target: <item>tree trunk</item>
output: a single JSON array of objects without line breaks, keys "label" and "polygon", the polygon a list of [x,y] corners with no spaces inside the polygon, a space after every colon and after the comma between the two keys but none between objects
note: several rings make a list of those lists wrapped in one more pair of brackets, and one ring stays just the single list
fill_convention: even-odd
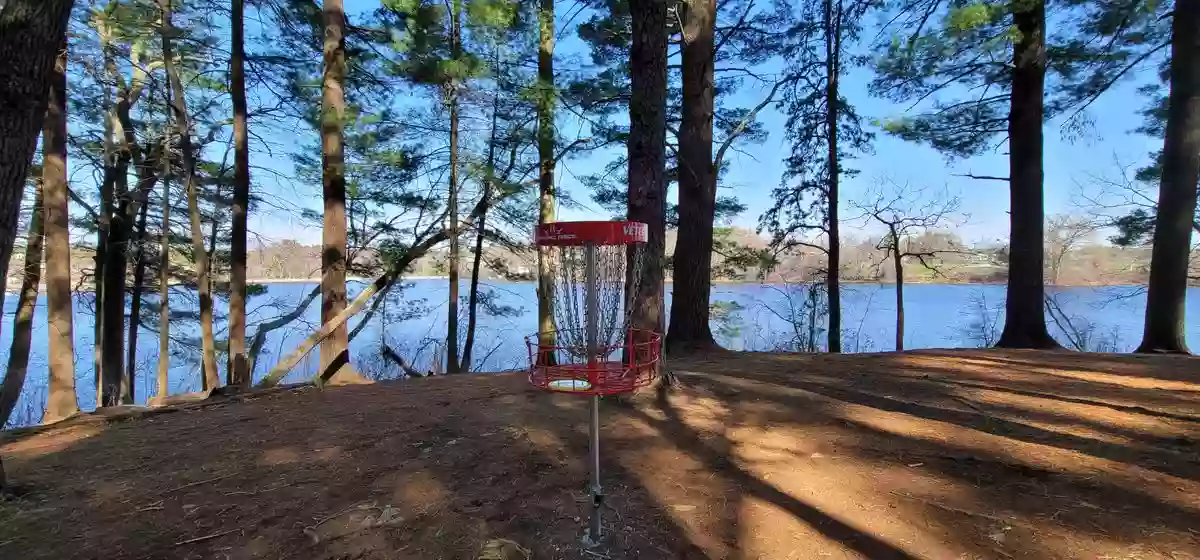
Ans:
[{"label": "tree trunk", "polygon": [[[447,362],[446,369],[447,373],[454,374],[460,371],[458,340],[459,258],[459,235],[455,233],[449,239],[448,272]],[[456,77],[450,81],[448,95],[450,125],[449,186],[447,209],[449,217],[449,229],[456,233],[458,229],[458,198],[459,114],[458,81]],[[461,57],[461,0],[453,0],[451,37],[452,59],[458,61]]]},{"label": "tree trunk", "polygon": [[244,10],[245,0],[232,0],[231,21],[231,95],[234,112],[234,149],[235,159],[231,243],[231,278],[229,308],[229,340],[228,345],[230,360],[228,371],[228,385],[248,388],[251,382],[246,351],[246,304],[247,282],[246,272],[247,248],[247,218],[250,185],[248,139],[248,113],[245,88],[244,61]]},{"label": "tree trunk", "polygon": [[171,183],[170,164],[170,157],[163,157],[162,196],[162,221],[160,237],[159,268],[158,276],[159,288],[159,351],[156,375],[156,392],[153,400],[164,402],[168,395],[168,381],[170,346],[169,272],[170,266],[170,216],[171,204],[170,187]]},{"label": "tree trunk", "polygon": [[146,273],[145,247],[147,239],[147,216],[149,204],[141,204],[137,224],[137,244],[134,261],[134,271],[128,328],[128,343],[125,368],[128,378],[128,392],[129,402],[136,402],[136,367],[138,335],[141,324],[141,316],[142,296]]},{"label": "tree trunk", "polygon": [[[101,327],[101,376],[104,388],[99,402],[105,406],[132,403],[130,377],[125,370],[125,350],[124,341],[128,254],[134,224],[138,211],[138,199],[143,198],[148,185],[154,185],[154,171],[146,166],[139,147],[131,112],[133,106],[140,94],[140,86],[135,84],[130,87],[118,89],[116,102],[109,114],[113,122],[114,137],[119,138],[120,146],[115,157],[116,163],[111,187],[108,192],[110,202],[105,217],[108,221],[104,245],[100,290],[102,294],[99,316]],[[131,160],[135,166],[139,180],[134,195],[129,194],[127,174]],[[106,57],[106,68],[110,75],[117,76],[116,63]]]},{"label": "tree trunk", "polygon": [[[478,293],[482,259],[484,233],[486,214],[479,219],[470,283],[470,290],[468,296],[468,320],[466,336],[462,354],[461,367],[464,372],[470,372],[477,322]],[[490,185],[486,185],[485,190],[490,189]]]},{"label": "tree trunk", "polygon": [[178,134],[188,207],[190,228],[195,263],[197,290],[200,308],[202,351],[203,391],[212,391],[221,385],[216,362],[216,352],[213,325],[213,304],[209,262],[202,231],[197,180],[195,173],[196,163],[190,136],[191,126],[184,89],[172,57],[171,44],[171,0],[160,0],[163,13],[163,58],[172,92],[173,113]]},{"label": "tree trunk", "polygon": [[1196,207],[1197,183],[1200,178],[1200,32],[1200,0],[1177,0],[1174,13],[1168,112],[1162,160],[1163,168],[1156,221],[1143,336],[1138,352],[1158,352],[1185,353],[1189,352],[1185,338],[1185,309],[1192,226]]},{"label": "tree trunk", "polygon": [[48,328],[49,372],[47,402],[42,424],[50,424],[79,413],[75,387],[74,349],[73,340],[73,309],[70,262],[69,216],[66,166],[67,156],[66,83],[67,52],[64,44],[57,60],[49,89],[49,99],[43,132],[43,200]]},{"label": "tree trunk", "polygon": [[1014,20],[1020,39],[1013,47],[1013,72],[1009,123],[1010,205],[1010,243],[1008,281],[1004,329],[996,346],[1012,348],[1055,348],[1060,347],[1047,332],[1044,310],[1044,270],[1043,131],[1044,86],[1046,67],[1045,24],[1045,5],[1041,0],[1016,4],[1022,9],[1013,13]]},{"label": "tree trunk", "polygon": [[[555,162],[555,134],[554,119],[556,95],[553,70],[555,39],[554,0],[539,0],[539,35],[538,80],[540,88],[538,103],[539,210],[539,225],[555,221],[556,194],[554,182]],[[548,256],[542,248],[538,248],[538,282],[537,287],[539,347],[553,348],[557,343],[553,313],[554,287],[554,274],[550,269]],[[538,352],[538,359],[554,360],[555,352]]]},{"label": "tree trunk", "polygon": [[682,121],[679,133],[679,227],[673,262],[673,299],[665,349],[672,354],[709,350],[717,347],[710,326],[711,271],[716,190],[716,180],[712,148],[714,104],[714,48],[715,0],[690,0],[685,3],[682,62]]},{"label": "tree trunk", "polygon": [[[103,296],[105,280],[104,267],[106,260],[105,252],[108,246],[108,237],[112,217],[116,184],[127,170],[121,165],[123,161],[114,141],[118,128],[117,108],[112,99],[112,92],[108,84],[103,84],[104,122],[103,154],[104,167],[102,183],[100,187],[93,275],[93,369],[95,384],[95,404],[97,408],[104,406],[105,399],[104,364],[104,333]],[[110,30],[106,26],[97,26],[104,70],[107,78],[113,82],[117,82],[116,54]]]},{"label": "tree trunk", "polygon": [[840,0],[829,0],[825,0],[826,64],[827,77],[825,94],[827,146],[827,175],[828,259],[826,281],[827,287],[829,327],[827,334],[827,352],[841,353],[840,258],[839,199],[840,166],[838,146],[838,124],[840,61]]},{"label": "tree trunk", "polygon": [[288,313],[267,321],[258,324],[250,345],[248,353],[248,367],[251,377],[253,377],[261,351],[266,341],[267,334],[273,331],[284,327],[303,316],[308,307],[321,293],[321,286],[318,285],[305,296],[293,310]]},{"label": "tree trunk", "polygon": [[483,187],[482,202],[485,209],[476,226],[477,231],[468,299],[468,321],[466,337],[462,357],[461,366],[464,371],[469,372],[471,367],[477,320],[478,292],[482,261],[483,245],[486,229],[486,212],[495,178],[495,150],[498,132],[498,115],[500,107],[500,93],[498,89],[494,94],[492,111],[491,126]]},{"label": "tree trunk", "polygon": [[[101,375],[104,388],[101,403],[97,406],[112,406],[129,403],[129,389],[125,378],[124,363],[125,298],[129,223],[124,219],[127,201],[122,200],[112,214],[105,245],[102,284],[103,299],[98,315],[104,330],[102,334]],[[114,197],[124,198],[125,193],[119,191]]]},{"label": "tree trunk", "polygon": [[903,256],[900,250],[900,241],[898,235],[894,229],[890,233],[892,240],[892,244],[895,276],[896,306],[895,345],[895,351],[904,351],[905,327],[904,296],[904,283]]},{"label": "tree trunk", "polygon": [[0,428],[6,426],[17,403],[26,377],[32,337],[32,326],[41,275],[43,234],[43,222],[42,215],[43,193],[41,181],[36,181],[34,204],[31,214],[24,263],[22,285],[15,314],[13,336],[9,353],[7,367],[0,389]]},{"label": "tree trunk", "polygon": [[[20,204],[39,131],[43,127],[51,78],[57,56],[64,42],[73,0],[8,0],[0,14],[0,71],[0,104],[5,108],[0,113],[0,278],[6,279],[18,220]],[[0,305],[4,297],[0,293]]]},{"label": "tree trunk", "polygon": [[[98,209],[96,243],[93,263],[93,370],[95,385],[95,405],[100,408],[104,399],[104,384],[102,380],[103,364],[103,340],[104,336],[103,313],[103,295],[105,251],[112,212],[113,190],[115,183],[116,167],[114,153],[106,149],[104,178],[100,188],[100,199]],[[106,137],[111,135],[111,131],[106,130]]]},{"label": "tree trunk", "polygon": [[[342,0],[326,0],[323,4],[324,40],[323,49],[322,124],[322,161],[324,209],[322,267],[322,323],[328,323],[346,308],[347,295],[346,290],[347,245],[345,165],[343,138],[343,118],[345,110],[343,84],[346,71],[345,48],[345,16]],[[333,331],[323,342],[321,348],[321,372],[318,378],[322,383],[339,384],[362,382],[362,378],[350,367],[348,331],[344,325]]]},{"label": "tree trunk", "polygon": [[667,38],[666,31],[668,8],[666,0],[631,0],[632,42],[630,51],[631,93],[629,108],[628,167],[628,219],[648,224],[648,240],[644,247],[640,270],[630,267],[627,282],[638,286],[632,300],[631,324],[634,328],[663,333],[665,211],[666,184],[665,177],[667,70]]}]

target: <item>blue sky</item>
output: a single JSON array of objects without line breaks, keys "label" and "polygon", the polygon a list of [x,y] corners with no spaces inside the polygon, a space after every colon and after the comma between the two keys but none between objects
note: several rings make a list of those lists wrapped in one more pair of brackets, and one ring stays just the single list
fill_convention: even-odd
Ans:
[{"label": "blue sky", "polygon": [[[1005,183],[964,178],[954,174],[1008,175],[1004,145],[994,153],[965,160],[949,160],[935,150],[878,133],[873,153],[862,155],[850,165],[861,173],[843,180],[843,215],[848,214],[846,203],[862,197],[883,178],[914,186],[947,191],[962,198],[962,211],[970,217],[955,230],[966,242],[991,242],[1008,237],[1008,195]],[[1048,123],[1045,130],[1045,201],[1047,214],[1080,212],[1077,196],[1094,176],[1119,177],[1118,160],[1126,165],[1146,162],[1148,153],[1161,148],[1161,140],[1136,134],[1147,99],[1136,92],[1137,85],[1155,77],[1134,75],[1090,106],[1087,112],[1094,127],[1081,137],[1069,138],[1058,122]],[[789,147],[784,134],[784,117],[770,108],[759,115],[769,135],[764,144],[744,146],[743,153],[730,153],[730,169],[720,185],[722,195],[735,195],[749,208],[733,224],[754,229],[760,214],[771,206],[770,191],[779,184]],[[612,155],[609,151],[563,162],[556,173],[559,186],[590,207],[561,211],[560,219],[605,219],[609,214],[592,204],[576,177],[601,170]],[[908,107],[870,96],[866,88],[873,74],[870,68],[855,68],[843,80],[843,91],[867,121],[902,116]],[[319,242],[321,232],[285,214],[253,216],[251,226],[264,236],[264,241],[291,238],[307,243]],[[310,193],[298,192],[295,186],[263,185],[289,201],[319,210],[319,185]],[[727,101],[730,105],[753,106],[765,95],[767,88],[748,86]],[[587,58],[579,41],[570,35],[558,44],[558,57]],[[373,0],[347,0],[347,12],[353,17],[379,4]],[[859,224],[844,224],[844,235],[864,235]],[[574,26],[584,19],[581,15],[568,25]]]}]

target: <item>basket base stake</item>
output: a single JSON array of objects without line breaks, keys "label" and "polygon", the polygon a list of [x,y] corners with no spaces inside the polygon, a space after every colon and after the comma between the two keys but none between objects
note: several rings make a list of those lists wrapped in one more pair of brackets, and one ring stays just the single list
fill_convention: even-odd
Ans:
[{"label": "basket base stake", "polygon": [[603,495],[600,480],[599,437],[599,396],[591,397],[590,424],[589,434],[590,438],[590,450],[591,482],[589,489],[592,505],[592,509],[590,517],[588,530],[583,539],[585,547],[594,547],[600,544],[602,536],[601,519],[601,511],[603,500]]}]

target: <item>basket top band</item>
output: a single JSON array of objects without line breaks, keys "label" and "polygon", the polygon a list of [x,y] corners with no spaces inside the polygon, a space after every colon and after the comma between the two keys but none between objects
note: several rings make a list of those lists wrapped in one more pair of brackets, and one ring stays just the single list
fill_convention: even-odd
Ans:
[{"label": "basket top band", "polygon": [[648,228],[645,223],[625,221],[578,221],[576,222],[556,222],[538,225],[534,231],[535,243],[539,246],[580,246],[589,244],[606,246],[639,244],[646,243],[648,236]]}]

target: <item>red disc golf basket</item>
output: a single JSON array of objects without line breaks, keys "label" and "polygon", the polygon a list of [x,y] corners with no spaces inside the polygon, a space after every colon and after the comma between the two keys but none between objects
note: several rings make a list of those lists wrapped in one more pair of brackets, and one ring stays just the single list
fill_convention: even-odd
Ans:
[{"label": "red disc golf basket", "polygon": [[533,385],[547,391],[591,397],[590,445],[592,513],[584,544],[598,544],[601,536],[600,511],[602,503],[599,469],[599,397],[635,391],[652,383],[657,376],[661,350],[661,334],[631,327],[630,320],[644,245],[647,240],[647,227],[645,223],[612,221],[560,222],[541,225],[535,230],[535,240],[553,284],[554,328],[526,338],[531,364],[529,379]]}]

